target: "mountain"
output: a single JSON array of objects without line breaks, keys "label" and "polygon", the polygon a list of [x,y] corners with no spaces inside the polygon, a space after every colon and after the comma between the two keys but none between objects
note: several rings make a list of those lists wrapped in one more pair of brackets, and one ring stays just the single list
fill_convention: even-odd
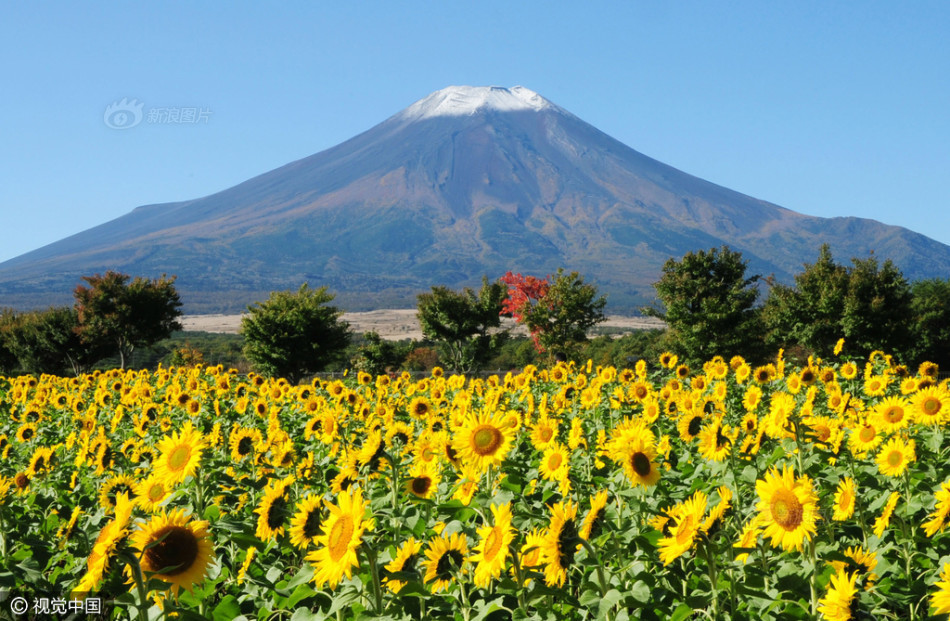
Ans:
[{"label": "mountain", "polygon": [[415,294],[437,284],[457,287],[477,284],[483,274],[495,279],[510,270],[542,276],[561,267],[579,271],[606,293],[613,312],[627,311],[654,298],[652,285],[666,259],[725,244],[742,252],[753,272],[787,281],[828,242],[838,262],[870,254],[893,259],[909,279],[950,274],[950,247],[908,230],[860,218],[820,218],[803,215],[696,178],[637,152],[524,87],[450,87],[434,93],[348,141],[209,196],[184,202],[141,206],[126,215],[0,264],[0,305],[26,307],[68,302],[81,276],[113,269],[136,275],[175,274],[186,312],[234,312],[278,289],[296,289],[304,281],[336,291],[338,304],[350,310],[413,305]]}]

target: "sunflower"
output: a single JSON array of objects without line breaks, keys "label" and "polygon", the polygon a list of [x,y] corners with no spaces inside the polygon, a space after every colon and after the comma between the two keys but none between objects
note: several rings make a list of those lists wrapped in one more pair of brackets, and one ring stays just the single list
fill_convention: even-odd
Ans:
[{"label": "sunflower", "polygon": [[240,427],[230,433],[229,442],[230,454],[233,461],[238,462],[260,450],[262,446],[263,438],[262,434],[258,429]]},{"label": "sunflower", "polygon": [[338,495],[338,504],[326,503],[329,514],[324,524],[321,535],[317,537],[316,542],[320,547],[306,557],[315,567],[314,580],[319,588],[328,583],[334,589],[344,576],[351,577],[353,569],[359,565],[356,551],[361,542],[364,531],[373,529],[373,521],[365,519],[364,515],[368,507],[368,503],[364,502],[361,489],[354,488]]},{"label": "sunflower", "polygon": [[579,535],[582,539],[589,540],[594,539],[600,535],[605,519],[605,513],[604,511],[609,495],[607,490],[602,490],[591,498],[591,506],[584,519]]},{"label": "sunflower", "polygon": [[567,576],[567,569],[573,564],[575,555],[581,544],[576,522],[578,506],[570,502],[548,506],[551,511],[551,519],[541,546],[541,560],[544,565],[545,582],[550,586],[563,586]]},{"label": "sunflower", "polygon": [[193,520],[186,516],[183,509],[175,509],[170,512],[155,515],[146,523],[140,526],[131,536],[133,546],[141,552],[141,569],[149,576],[168,583],[171,590],[175,595],[182,588],[191,592],[194,586],[202,582],[212,561],[212,544],[208,528],[208,522]]},{"label": "sunflower", "polygon": [[876,519],[873,526],[873,532],[878,538],[882,537],[884,530],[890,525],[890,520],[900,496],[899,492],[894,491],[890,494],[880,515]]},{"label": "sunflower", "polygon": [[135,501],[138,506],[146,511],[151,512],[157,511],[172,492],[172,488],[163,478],[153,474],[135,485],[136,496]]},{"label": "sunflower", "polygon": [[831,578],[825,597],[820,600],[818,609],[824,617],[830,621],[846,621],[852,618],[851,613],[851,604],[857,592],[855,584],[857,574],[849,574],[843,569],[839,569]]},{"label": "sunflower", "polygon": [[29,465],[26,472],[31,478],[47,471],[52,467],[51,463],[54,450],[52,447],[38,447],[30,458]]},{"label": "sunflower", "polygon": [[876,462],[881,473],[887,476],[899,476],[903,474],[907,468],[909,463],[916,460],[915,442],[912,439],[906,442],[900,436],[895,436],[888,441],[877,455]]},{"label": "sunflower", "polygon": [[171,433],[158,442],[158,448],[161,454],[155,465],[155,472],[171,484],[177,484],[195,473],[200,463],[205,444],[200,432],[194,428],[191,422],[187,421],[183,426],[180,433]]},{"label": "sunflower", "polygon": [[615,462],[620,465],[629,481],[635,486],[651,487],[657,483],[660,477],[660,473],[655,462],[658,456],[655,444],[655,435],[639,421],[635,424],[627,425],[622,423],[613,431],[611,439],[607,446],[607,454]]},{"label": "sunflower", "polygon": [[35,438],[37,434],[37,427],[36,423],[23,423],[18,429],[16,433],[16,438],[18,442],[23,443],[29,442]]},{"label": "sunflower", "polygon": [[552,442],[544,451],[539,468],[539,473],[545,480],[554,481],[561,483],[567,481],[570,474],[570,454],[565,446],[557,442]]},{"label": "sunflower", "polygon": [[924,530],[928,537],[933,537],[936,533],[944,530],[947,525],[947,517],[950,516],[950,479],[941,484],[941,489],[935,493],[935,507],[928,520],[923,525]]},{"label": "sunflower", "polygon": [[73,591],[74,595],[81,596],[94,592],[108,570],[111,557],[116,548],[127,534],[132,510],[132,504],[127,494],[119,494],[116,500],[115,516],[101,530],[95,542],[91,553],[87,560],[87,570]]},{"label": "sunflower", "polygon": [[879,562],[875,553],[856,546],[851,546],[846,549],[843,554],[849,560],[845,561],[833,561],[830,563],[837,573],[844,570],[853,572],[856,577],[861,577],[865,588],[870,588],[879,577],[873,572]]},{"label": "sunflower", "polygon": [[832,519],[836,521],[843,521],[848,519],[854,514],[856,494],[855,483],[852,477],[846,477],[839,482],[837,488],[834,499]]},{"label": "sunflower", "polygon": [[395,558],[384,566],[385,573],[382,579],[382,583],[394,593],[398,593],[407,583],[386,575],[385,574],[407,573],[418,574],[418,564],[423,543],[411,536],[397,551]]},{"label": "sunflower", "polygon": [[875,405],[872,415],[875,421],[879,423],[882,429],[886,432],[893,432],[908,426],[911,406],[909,401],[905,398],[897,396],[886,397],[886,398]]},{"label": "sunflower", "polygon": [[99,495],[98,495],[100,506],[110,509],[116,506],[116,498],[121,492],[129,495],[133,494],[136,486],[135,480],[130,475],[115,475],[100,487]]},{"label": "sunflower", "polygon": [[315,541],[321,527],[321,500],[316,494],[309,494],[297,503],[297,511],[291,520],[290,529],[290,538],[291,544],[304,551]]},{"label": "sunflower", "polygon": [[536,450],[542,451],[548,447],[552,442],[556,442],[558,431],[559,420],[550,418],[546,414],[542,414],[530,427],[530,439],[532,444]]},{"label": "sunflower", "polygon": [[871,420],[866,420],[862,423],[859,423],[856,427],[852,429],[849,438],[849,445],[853,453],[860,457],[879,446],[882,441],[882,437],[878,429]]},{"label": "sunflower", "polygon": [[677,427],[681,439],[685,442],[690,442],[697,436],[702,429],[704,418],[704,414],[702,410],[696,411],[687,411],[678,418]]},{"label": "sunflower", "polygon": [[441,479],[437,468],[430,462],[419,460],[415,460],[410,468],[409,474],[409,478],[406,483],[406,491],[414,497],[422,499],[428,499],[433,497],[437,490]]},{"label": "sunflower", "polygon": [[864,381],[863,391],[865,395],[873,397],[880,397],[884,396],[889,383],[889,377],[886,375],[872,375]]},{"label": "sunflower", "polygon": [[452,440],[452,445],[461,461],[473,465],[477,471],[482,472],[492,465],[497,466],[501,464],[511,447],[514,435],[512,427],[507,423],[506,418],[499,412],[483,412],[477,415],[468,415],[460,427],[458,427]]},{"label": "sunflower", "polygon": [[950,613],[950,563],[943,565],[940,576],[940,580],[935,583],[936,591],[931,594],[931,605],[934,613],[939,614]]},{"label": "sunflower", "polygon": [[730,453],[733,441],[733,438],[728,427],[723,428],[721,417],[715,415],[711,422],[702,429],[699,434],[699,449],[702,456],[710,461],[723,461]]},{"label": "sunflower", "polygon": [[763,480],[756,480],[756,488],[759,498],[757,507],[766,538],[771,537],[773,547],[781,547],[786,550],[796,549],[800,551],[805,540],[809,540],[816,531],[816,522],[818,518],[817,503],[818,498],[814,490],[811,479],[806,475],[796,478],[792,469],[786,466],[779,472],[777,468],[770,469]]},{"label": "sunflower", "polygon": [[256,535],[259,539],[264,540],[275,538],[285,532],[285,525],[290,515],[290,511],[285,493],[286,489],[293,479],[279,481],[274,481],[265,488],[263,497],[255,512],[259,514],[257,522]]},{"label": "sunflower", "polygon": [[424,581],[432,584],[432,592],[437,593],[448,588],[457,573],[461,573],[465,571],[466,558],[469,553],[465,534],[459,533],[454,533],[446,538],[444,534],[430,541],[425,554],[426,560],[423,564],[425,570]]},{"label": "sunflower", "polygon": [[60,525],[55,536],[59,541],[59,547],[64,547],[73,533],[79,517],[82,513],[82,510],[80,506],[73,507],[73,509],[69,520]]},{"label": "sunflower", "polygon": [[659,539],[657,544],[661,560],[667,565],[690,549],[700,530],[708,501],[707,497],[702,491],[697,491],[689,499],[676,505],[667,511],[671,524],[668,531],[668,536]]},{"label": "sunflower", "polygon": [[913,405],[915,421],[927,425],[938,425],[945,419],[950,409],[950,392],[939,386],[930,386],[918,390],[911,399]]},{"label": "sunflower", "polygon": [[238,585],[244,584],[243,583],[257,552],[257,548],[254,546],[250,546],[247,551],[245,558],[236,576],[236,581]]},{"label": "sunflower", "polygon": [[493,525],[478,528],[479,543],[474,547],[475,553],[469,560],[477,565],[474,570],[474,583],[480,587],[487,587],[493,578],[498,579],[505,567],[509,551],[509,547],[514,538],[514,532],[511,525],[512,515],[509,503],[499,506],[492,503],[490,509],[494,519]]},{"label": "sunflower", "polygon": [[731,501],[733,497],[733,492],[727,486],[723,485],[717,489],[720,501],[711,508],[708,515],[701,526],[701,531],[707,535],[712,536],[721,528],[725,513],[731,508]]}]

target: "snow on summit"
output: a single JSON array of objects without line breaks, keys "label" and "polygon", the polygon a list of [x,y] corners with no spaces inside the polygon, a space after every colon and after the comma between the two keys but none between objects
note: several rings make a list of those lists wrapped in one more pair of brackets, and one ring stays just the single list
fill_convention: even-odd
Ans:
[{"label": "snow on summit", "polygon": [[540,110],[548,108],[557,108],[554,104],[532,90],[519,86],[508,88],[496,86],[479,87],[467,86],[451,86],[435,92],[411,105],[399,115],[405,120],[416,120],[444,116],[468,116],[485,109],[489,109],[501,111]]}]

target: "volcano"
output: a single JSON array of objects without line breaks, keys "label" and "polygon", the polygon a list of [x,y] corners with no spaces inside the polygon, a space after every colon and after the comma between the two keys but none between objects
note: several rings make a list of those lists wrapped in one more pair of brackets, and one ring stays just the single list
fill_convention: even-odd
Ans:
[{"label": "volcano", "polygon": [[527,88],[453,86],[437,91],[354,138],[209,196],[183,202],[142,206],[118,218],[0,264],[0,305],[24,308],[67,302],[82,276],[113,270],[141,276],[175,275],[186,313],[237,312],[275,290],[327,285],[337,296],[337,304],[349,310],[414,306],[416,294],[434,285],[475,286],[484,274],[493,280],[508,271],[544,276],[560,267],[578,271],[608,295],[609,310],[622,313],[650,301],[664,261],[692,251],[725,245],[742,252],[752,272],[787,282],[828,243],[837,261],[869,255],[892,259],[909,279],[943,276],[950,272],[950,248],[918,233],[859,217],[825,218],[807,216],[694,177],[635,151]]}]

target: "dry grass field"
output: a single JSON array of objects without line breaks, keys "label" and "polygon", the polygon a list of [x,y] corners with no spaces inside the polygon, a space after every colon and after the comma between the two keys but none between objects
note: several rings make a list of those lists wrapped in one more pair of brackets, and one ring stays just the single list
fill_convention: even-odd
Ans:
[{"label": "dry grass field", "polygon": [[[416,315],[416,309],[383,309],[374,311],[345,313],[343,319],[350,324],[354,332],[359,333],[374,331],[386,340],[422,339],[422,333]],[[202,331],[216,333],[237,333],[240,328],[241,315],[227,315],[214,314],[185,316],[180,320],[186,331]],[[649,317],[637,317],[609,316],[602,327],[626,331],[660,328],[664,325],[660,320]],[[502,320],[506,327],[512,328],[514,334],[528,334],[524,328],[516,325],[512,320]]]}]

